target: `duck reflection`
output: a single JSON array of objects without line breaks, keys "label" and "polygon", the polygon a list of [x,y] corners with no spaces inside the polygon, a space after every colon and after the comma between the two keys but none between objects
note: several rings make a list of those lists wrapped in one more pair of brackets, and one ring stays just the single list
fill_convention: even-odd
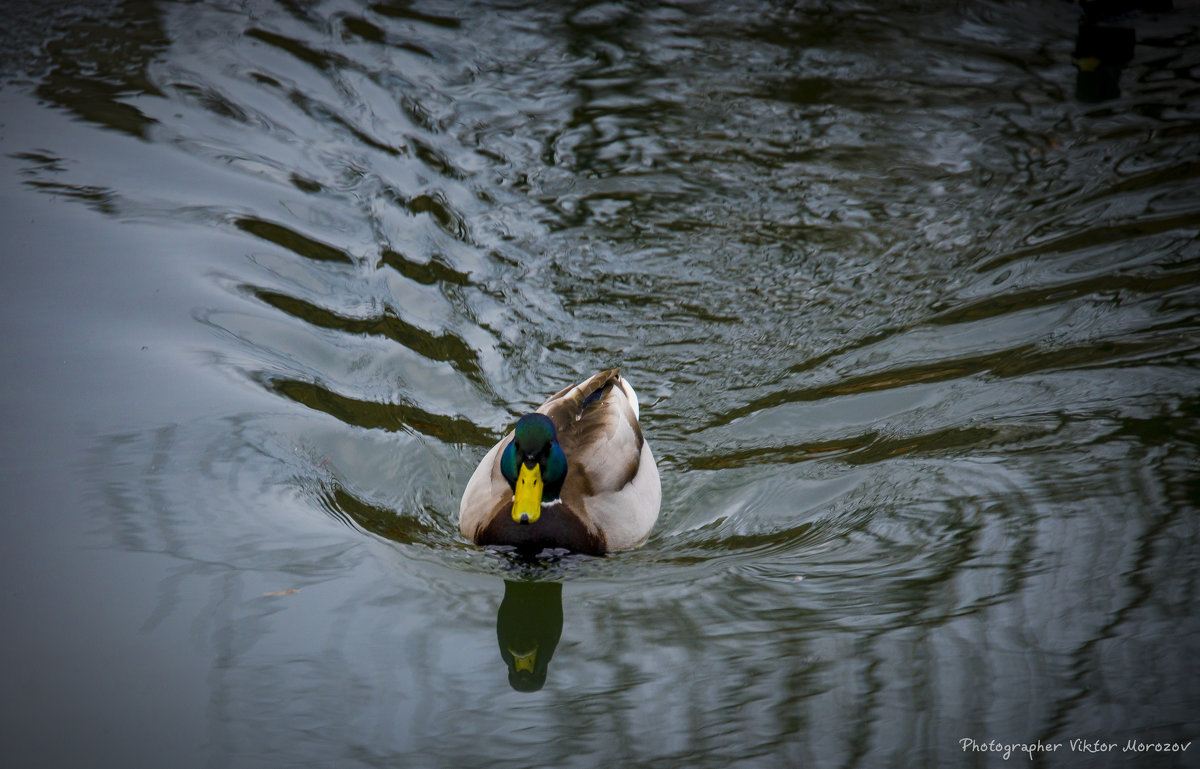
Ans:
[{"label": "duck reflection", "polygon": [[1122,70],[1133,58],[1137,34],[1132,27],[1111,25],[1112,20],[1126,20],[1136,11],[1155,13],[1173,10],[1172,0],[1084,0],[1080,4],[1083,14],[1071,59],[1077,70],[1076,83],[1076,99],[1085,103],[1096,103],[1120,97],[1119,81]]},{"label": "duck reflection", "polygon": [[1096,103],[1120,97],[1119,79],[1123,68],[1131,61],[1135,45],[1135,31],[1130,28],[1101,26],[1090,22],[1080,26],[1072,59],[1077,70],[1076,79],[1076,99],[1085,103]]},{"label": "duck reflection", "polygon": [[498,611],[496,626],[500,653],[509,669],[509,682],[513,689],[526,692],[540,690],[545,683],[549,664],[561,635],[563,621],[562,598],[562,584],[558,582],[539,582],[505,581],[505,594]]}]

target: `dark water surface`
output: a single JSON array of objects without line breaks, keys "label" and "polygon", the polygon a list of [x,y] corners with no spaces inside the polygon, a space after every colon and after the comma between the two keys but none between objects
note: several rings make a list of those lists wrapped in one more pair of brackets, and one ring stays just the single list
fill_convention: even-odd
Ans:
[{"label": "dark water surface", "polygon": [[[1200,3],[1103,21],[1136,47],[1088,64],[1078,8],[1066,2],[480,4],[271,0],[185,3],[12,3],[0,53],[3,376],[2,755],[4,766],[563,766],[758,767],[999,766],[1031,760],[963,750],[961,740],[1063,744],[1033,766],[1200,766],[1200,744],[1171,755],[1123,752],[1126,743],[1200,740]],[[459,492],[486,448],[543,396],[607,366],[620,366],[642,394],[643,425],[661,464],[664,510],[649,544],[633,553],[524,568],[463,542],[456,525]],[[1114,753],[1082,754],[1071,739],[1118,743]]]}]

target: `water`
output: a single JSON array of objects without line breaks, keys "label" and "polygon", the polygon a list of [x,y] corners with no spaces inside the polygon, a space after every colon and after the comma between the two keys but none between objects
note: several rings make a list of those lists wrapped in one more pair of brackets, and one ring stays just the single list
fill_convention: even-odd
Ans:
[{"label": "water", "polygon": [[[3,413],[3,754],[11,766],[1007,766],[1001,755],[963,750],[961,741],[1062,744],[1035,757],[1036,766],[1200,766],[1200,747],[1168,755],[1123,752],[1127,741],[1186,742],[1200,737],[1197,592],[1200,269],[1200,5],[1106,20],[1137,38],[1129,63],[1076,70],[1080,12],[1069,3],[532,4],[231,2],[13,5],[2,41]],[[611,365],[635,383],[663,480],[663,515],[643,550],[525,567],[472,547],[457,534],[458,494],[487,447],[546,394]],[[1071,739],[1118,743],[1115,753],[1085,754]]]}]

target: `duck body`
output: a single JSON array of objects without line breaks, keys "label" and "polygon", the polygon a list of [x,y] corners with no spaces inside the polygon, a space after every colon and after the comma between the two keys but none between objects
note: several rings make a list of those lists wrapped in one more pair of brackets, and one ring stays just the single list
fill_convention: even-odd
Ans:
[{"label": "duck body", "polygon": [[660,479],[653,455],[640,429],[638,399],[632,387],[615,369],[600,373],[551,397],[534,412],[523,416],[514,428],[486,454],[467,484],[460,506],[460,530],[464,536],[479,545],[509,546],[524,554],[536,554],[548,548],[595,555],[631,549],[643,545],[657,519],[661,502]]}]

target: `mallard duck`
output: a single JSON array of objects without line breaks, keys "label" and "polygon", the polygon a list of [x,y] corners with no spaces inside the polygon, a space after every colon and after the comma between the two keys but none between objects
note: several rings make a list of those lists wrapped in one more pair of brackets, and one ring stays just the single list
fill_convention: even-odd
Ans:
[{"label": "mallard duck", "polygon": [[597,555],[638,547],[646,540],[658,516],[661,500],[659,474],[650,448],[640,429],[638,396],[617,369],[605,371],[555,394],[534,412],[521,417],[512,430],[487,453],[465,487],[460,507],[460,529],[464,536],[480,545],[512,546],[524,554],[559,548],[578,553]]}]

